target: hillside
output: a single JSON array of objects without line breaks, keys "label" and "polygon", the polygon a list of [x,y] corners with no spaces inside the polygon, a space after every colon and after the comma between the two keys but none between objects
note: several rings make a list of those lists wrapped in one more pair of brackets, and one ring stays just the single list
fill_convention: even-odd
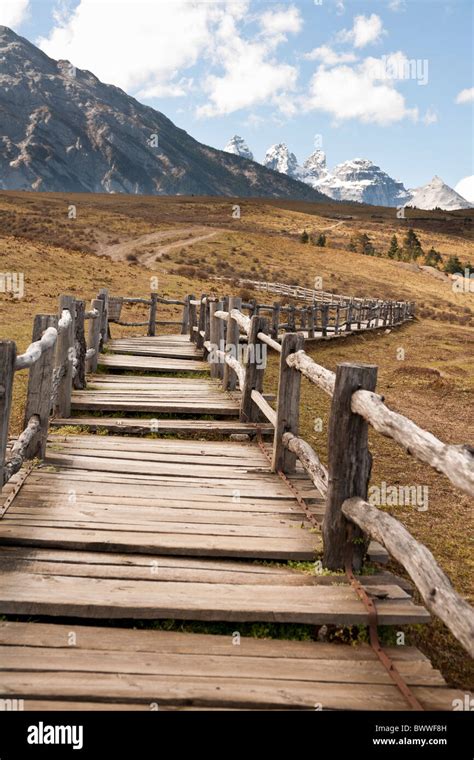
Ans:
[{"label": "hillside", "polygon": [[264,168],[259,164],[200,143],[170,121],[164,114],[140,103],[117,87],[102,83],[90,72],[74,68],[68,61],[54,61],[29,42],[4,26],[0,26],[0,156],[0,188],[72,192],[90,192],[170,195],[197,194],[300,198],[315,201],[326,199],[323,195],[304,184]]}]

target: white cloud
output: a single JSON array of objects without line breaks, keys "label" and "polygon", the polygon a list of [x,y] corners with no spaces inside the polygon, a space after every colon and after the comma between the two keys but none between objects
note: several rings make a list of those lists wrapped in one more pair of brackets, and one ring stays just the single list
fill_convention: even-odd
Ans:
[{"label": "white cloud", "polygon": [[20,25],[22,21],[24,21],[28,15],[29,11],[29,0],[2,0],[0,7],[0,25],[4,25],[8,27],[15,27]]},{"label": "white cloud", "polygon": [[474,87],[470,88],[467,88],[459,92],[455,100],[456,104],[463,104],[468,103],[474,101]]},{"label": "white cloud", "polygon": [[287,10],[266,12],[258,18],[264,33],[258,40],[245,40],[238,35],[233,21],[225,18],[216,36],[217,46],[215,60],[225,70],[222,75],[208,74],[203,83],[203,88],[208,97],[208,103],[197,108],[196,112],[199,117],[209,117],[228,114],[243,109],[270,102],[288,117],[296,112],[291,96],[296,87],[299,70],[290,64],[279,62],[274,55],[275,49],[280,43],[286,40],[286,35],[281,31],[297,33],[301,27],[301,18],[297,9],[291,6]]},{"label": "white cloud", "polygon": [[407,108],[404,97],[394,87],[393,80],[381,81],[377,76],[377,68],[373,63],[378,59],[367,59],[356,66],[340,65],[330,69],[320,66],[310,81],[309,97],[303,102],[307,109],[324,111],[334,116],[336,121],[344,121],[350,119],[356,119],[364,123],[373,123],[383,126],[408,118],[418,120],[418,108]]},{"label": "white cloud", "polygon": [[279,37],[282,35],[286,38],[286,33],[297,33],[302,29],[303,21],[299,10],[294,6],[290,6],[286,9],[282,10],[272,10],[264,12],[259,18],[259,23],[263,32],[269,35]]},{"label": "white cloud", "polygon": [[422,119],[423,123],[427,126],[438,122],[438,114],[434,108],[430,107],[429,107],[426,112]]},{"label": "white cloud", "polygon": [[469,202],[474,204],[474,175],[471,175],[464,178],[458,182],[454,189],[464,198]]},{"label": "white cloud", "polygon": [[406,9],[406,5],[405,0],[390,0],[388,5],[389,9],[395,12],[399,12],[407,10]]},{"label": "white cloud", "polygon": [[385,32],[383,28],[383,24],[381,18],[376,14],[373,13],[369,16],[359,15],[354,18],[353,26],[351,30],[344,30],[338,34],[338,39],[343,42],[351,42],[357,48],[361,48],[371,43],[377,42]]},{"label": "white cloud", "polygon": [[222,76],[209,75],[203,85],[209,99],[207,104],[197,109],[197,116],[206,117],[228,114],[240,109],[252,107],[263,103],[272,102],[281,106],[284,102],[285,96],[295,89],[298,73],[297,69],[290,65],[278,62],[274,59],[268,58],[268,49],[264,44],[248,42],[236,38],[231,49],[227,48],[221,50],[222,61],[225,72]]},{"label": "white cloud", "polygon": [[328,66],[345,63],[355,62],[357,59],[356,55],[352,53],[339,53],[335,51],[327,45],[323,45],[303,55],[304,59],[313,61],[318,60]]},{"label": "white cloud", "polygon": [[131,92],[166,92],[168,88],[180,89],[179,78],[182,70],[192,66],[204,56],[213,56],[215,29],[227,19],[235,20],[244,18],[249,6],[248,0],[240,2],[206,3],[183,0],[155,0],[151,3],[144,0],[81,0],[75,9],[63,9],[48,37],[39,39],[40,48],[53,58],[67,58],[77,67],[90,69],[103,81],[113,83]]}]

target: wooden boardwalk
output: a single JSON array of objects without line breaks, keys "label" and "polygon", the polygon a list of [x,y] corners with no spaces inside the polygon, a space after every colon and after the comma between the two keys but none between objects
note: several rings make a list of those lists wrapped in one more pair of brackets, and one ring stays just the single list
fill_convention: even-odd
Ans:
[{"label": "wooden boardwalk", "polygon": [[[322,550],[321,536],[311,517],[321,523],[325,503],[299,463],[286,482],[272,471],[268,457],[255,440],[200,440],[195,434],[255,433],[255,423],[238,422],[240,393],[219,391],[199,350],[182,335],[112,341],[98,362],[101,371],[89,377],[87,389],[72,392],[72,417],[54,421],[59,433],[49,436],[45,461],[28,472],[23,469],[8,482],[1,495],[0,546],[0,615],[42,616],[47,623],[0,622],[0,696],[25,699],[25,709],[149,709],[152,702],[162,709],[316,709],[407,710],[406,701],[370,647],[310,641],[236,639],[239,623],[276,623],[343,626],[368,624],[368,613],[344,574],[318,574],[311,565]],[[411,586],[379,566],[375,573],[358,577],[376,607],[380,625],[397,625],[427,623],[430,614],[412,599]],[[449,709],[457,693],[447,688],[440,674],[416,648],[400,646],[388,651],[424,709]],[[132,621],[167,619],[232,623],[236,631],[217,635],[131,630]],[[63,434],[62,424],[123,435]],[[77,625],[77,619],[101,621],[122,620],[128,628]],[[368,550],[372,561],[387,562],[387,553],[374,541]],[[302,572],[285,563],[290,560],[308,563]],[[152,439],[122,433],[155,433]],[[154,373],[133,375],[134,370]]]}]

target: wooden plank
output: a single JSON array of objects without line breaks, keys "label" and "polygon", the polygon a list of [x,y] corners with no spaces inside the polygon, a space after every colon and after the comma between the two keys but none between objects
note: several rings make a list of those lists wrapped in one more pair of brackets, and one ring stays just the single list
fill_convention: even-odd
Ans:
[{"label": "wooden plank", "polygon": [[[96,618],[185,619],[191,620],[305,623],[317,625],[329,624],[342,625],[368,624],[367,612],[351,588],[335,586],[293,586],[289,595],[285,586],[259,586],[242,584],[190,583],[116,580],[30,574],[25,572],[4,572],[0,592],[0,614],[13,614],[66,616]],[[429,621],[429,613],[405,599],[387,600],[375,600],[379,623],[383,625],[417,624]]]},{"label": "wooden plank", "polygon": [[99,365],[117,369],[131,369],[140,370],[173,372],[177,371],[190,372],[205,372],[210,370],[205,363],[195,360],[182,359],[182,360],[163,357],[132,355],[102,354],[99,357]]},{"label": "wooden plank", "polygon": [[[315,704],[321,705],[322,709],[395,711],[406,711],[407,705],[397,688],[391,685],[328,683],[282,680],[275,678],[260,681],[256,679],[226,678],[216,682],[202,677],[182,676],[159,676],[135,675],[131,678],[126,678],[121,674],[85,674],[69,672],[49,674],[47,682],[42,673],[4,671],[1,678],[2,692],[30,699],[33,693],[47,699],[60,694],[62,699],[97,700],[105,702],[128,701],[162,705],[201,706],[219,706],[227,708],[256,709],[314,709]],[[463,699],[463,694],[453,689],[434,687],[414,687],[414,693],[427,710],[452,710],[452,699],[458,698]]]}]

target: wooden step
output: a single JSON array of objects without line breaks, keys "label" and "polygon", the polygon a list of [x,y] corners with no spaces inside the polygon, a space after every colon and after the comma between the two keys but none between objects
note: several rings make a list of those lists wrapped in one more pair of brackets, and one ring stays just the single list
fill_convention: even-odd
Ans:
[{"label": "wooden step", "polygon": [[193,372],[208,373],[210,370],[208,364],[202,361],[191,359],[182,359],[150,356],[111,354],[99,354],[98,361],[99,365],[109,369],[133,371],[133,370],[155,372],[165,372],[169,373],[184,372],[188,373]]},{"label": "wooden step", "polygon": [[[160,577],[161,557],[156,555],[150,557],[148,572],[144,573],[143,565],[135,574],[128,572],[125,579],[116,567],[96,566],[95,552],[83,552],[71,562],[54,561],[48,562],[28,561],[17,557],[12,561],[1,561],[0,614],[119,619],[168,619],[234,622],[268,622],[347,626],[368,624],[367,612],[353,590],[343,581],[334,585],[311,583],[299,585],[279,584],[240,581],[224,582],[218,577],[210,582],[191,580],[193,571],[190,567],[186,580],[164,580]],[[414,604],[409,595],[396,585],[366,585],[367,590],[373,598],[381,625],[425,624],[430,618],[425,609]],[[174,575],[180,575],[175,566]],[[199,571],[206,572],[202,564]]]},{"label": "wooden step", "polygon": [[[1,622],[0,627],[0,688],[2,695],[25,700],[25,710],[41,705],[41,709],[95,709],[105,706],[109,709],[184,709],[202,708],[215,709],[406,710],[408,704],[368,645],[351,646],[308,641],[262,640],[242,636],[238,645],[236,636],[104,628],[74,625],[74,639],[71,638],[71,626],[36,623]],[[400,646],[386,649],[417,698],[426,710],[452,710],[452,701],[465,695],[447,687],[441,675],[416,648]]]},{"label": "wooden step", "polygon": [[[153,418],[146,419],[106,417],[95,417],[81,416],[69,418],[56,418],[51,420],[50,427],[55,428],[66,426],[86,427],[90,432],[103,431],[125,434],[145,435],[151,432],[157,435],[174,433],[178,434],[182,433],[191,434],[196,433],[200,435],[211,434],[226,435],[241,434],[256,435],[256,426],[252,423],[245,423],[232,419],[224,419],[220,418],[213,420],[191,419],[161,419],[157,420]],[[259,423],[259,428],[262,434],[266,436],[273,434],[274,427],[269,423]]]}]

